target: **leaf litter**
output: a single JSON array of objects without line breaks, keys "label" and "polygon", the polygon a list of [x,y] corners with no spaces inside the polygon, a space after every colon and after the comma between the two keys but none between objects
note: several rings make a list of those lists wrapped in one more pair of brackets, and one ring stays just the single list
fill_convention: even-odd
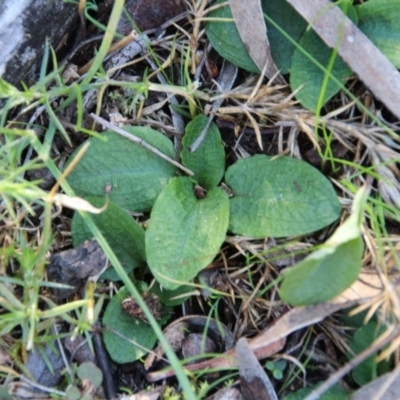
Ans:
[{"label": "leaf litter", "polygon": [[[203,68],[200,77],[214,95],[200,97],[213,104],[211,117],[220,128],[227,155],[227,164],[231,166],[238,156],[259,154],[261,145],[267,155],[284,155],[301,159],[308,150],[316,148],[322,156],[321,170],[333,181],[343,212],[343,218],[335,224],[310,235],[277,239],[273,242],[244,236],[228,236],[219,253],[208,267],[214,274],[207,289],[211,296],[202,298],[196,284],[190,288],[191,298],[184,303],[187,310],[195,314],[213,312],[232,332],[237,339],[248,337],[248,346],[260,360],[285,352],[305,363],[300,353],[290,347],[290,336],[298,333],[302,338],[315,339],[317,335],[324,335],[327,342],[335,346],[338,365],[346,363],[345,353],[337,337],[344,336],[348,346],[351,335],[332,314],[352,306],[354,312],[367,311],[366,319],[377,318],[387,330],[389,339],[377,340],[370,350],[370,354],[391,343],[388,354],[396,351],[399,335],[392,321],[397,321],[400,316],[396,288],[396,267],[398,263],[399,233],[392,221],[399,221],[395,207],[398,188],[398,171],[392,161],[398,159],[398,138],[387,130],[398,132],[398,122],[382,110],[379,124],[367,112],[343,92],[326,103],[324,114],[317,115],[299,106],[288,88],[248,73],[241,73],[229,89],[223,90],[223,103],[218,88],[207,68]],[[366,221],[357,229],[357,240],[362,240],[366,247],[362,255],[362,271],[353,285],[335,298],[310,305],[298,306],[295,301],[286,300],[296,306],[290,310],[279,294],[280,290],[277,282],[282,276],[280,260],[288,258],[303,266],[312,255],[313,248],[326,242],[346,225],[345,216],[349,214],[356,190],[364,185],[370,172],[378,184],[372,189],[375,200],[359,212],[366,216]],[[102,94],[102,108],[105,113],[125,109],[132,110],[125,116],[131,125],[142,124],[160,130],[168,137],[174,132],[175,150],[180,149],[182,129],[178,123],[191,120],[181,117],[190,114],[190,104],[185,110],[183,99],[190,99],[190,90],[194,92],[200,88],[194,86],[187,92],[172,87],[182,82],[159,81],[147,97],[139,97],[128,85],[118,90],[109,85],[109,91]],[[135,61],[130,65],[116,66],[123,82],[132,72],[139,77],[149,67],[155,74],[153,80],[163,74],[176,76],[179,67],[169,57],[169,48],[176,48],[181,58],[190,57],[190,65],[197,66],[197,58],[205,60],[204,65],[214,63],[219,66],[221,61],[216,54],[200,51],[206,44],[204,33],[198,30],[200,20],[183,17],[178,26],[173,20],[159,36],[141,36],[150,47],[158,62]],[[306,373],[313,380],[326,381],[325,389],[334,382],[348,383],[345,377],[356,365],[352,360],[328,379],[319,366],[317,357],[312,355],[314,372]],[[71,246],[71,238],[60,226],[70,226],[70,214],[64,212],[52,221],[58,234],[52,248],[53,254]],[[234,366],[234,350],[228,350],[229,362],[224,355],[186,366],[190,370]],[[377,115],[378,103],[355,78],[351,84],[365,100],[364,105]],[[349,159],[339,160],[329,153],[323,153],[332,142],[339,143],[348,150]],[[207,1],[190,4],[192,16],[202,16],[207,7]],[[163,105],[171,92],[176,100],[174,108],[179,111],[178,116]],[[99,283],[97,290],[110,290],[115,300],[119,283],[109,289],[106,281]],[[284,373],[289,377],[293,376],[294,387],[301,388],[302,382],[295,377],[294,365]],[[172,375],[152,371],[146,376],[151,382]],[[282,387],[276,379],[273,383],[280,398],[288,393],[288,386]],[[137,222],[146,227],[148,223],[148,214],[136,215]],[[388,226],[379,237],[377,227],[383,217]],[[387,83],[387,74],[379,67],[374,74]],[[114,188],[108,193],[104,193],[104,188],[112,177],[98,187],[103,196],[113,194]],[[4,240],[13,233],[9,225],[2,234]],[[58,143],[58,149],[65,159],[67,153],[64,145]],[[127,343],[126,338],[121,340],[120,345],[135,348],[135,344]],[[150,109],[147,115],[142,114],[143,107],[161,104]],[[364,46],[356,31],[354,37],[362,50]],[[74,145],[78,145],[83,139],[75,132]],[[134,99],[139,103],[133,108],[126,104]],[[148,53],[142,49],[137,50],[149,58]],[[351,59],[360,64],[360,60],[352,55]],[[311,9],[312,1],[305,5]],[[35,230],[40,236],[40,226]],[[381,100],[387,99],[387,91]],[[28,218],[22,212],[20,218]],[[183,311],[176,309],[177,316]],[[162,68],[156,67],[165,61]],[[339,242],[345,238],[340,234]],[[149,341],[155,344],[155,337]]]}]

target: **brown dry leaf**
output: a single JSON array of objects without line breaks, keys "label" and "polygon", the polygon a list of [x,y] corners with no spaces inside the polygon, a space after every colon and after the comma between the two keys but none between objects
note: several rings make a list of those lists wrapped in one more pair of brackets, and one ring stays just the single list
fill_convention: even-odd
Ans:
[{"label": "brown dry leaf", "polygon": [[310,325],[321,321],[326,317],[337,311],[372,299],[379,296],[383,290],[383,286],[379,276],[375,273],[370,274],[365,272],[360,274],[359,279],[349,288],[330,302],[307,306],[294,308],[283,316],[272,326],[254,338],[250,343],[251,348],[255,351],[260,349],[273,343],[279,339],[284,338],[293,332]]},{"label": "brown dry leaf", "polygon": [[274,81],[280,84],[285,84],[285,81],[279,72],[272,58],[265,24],[260,0],[229,0],[231,10],[240,36],[250,56],[261,72],[265,70],[265,76],[271,78],[275,76]]},{"label": "brown dry leaf", "polygon": [[[359,280],[341,294],[331,301],[327,303],[323,303],[304,307],[297,307],[285,314],[266,330],[262,332],[254,338],[248,342],[250,348],[255,355],[257,359],[264,359],[280,351],[284,346],[288,335],[293,332],[321,321],[328,316],[338,311],[379,297],[384,289],[380,278],[377,273],[370,273],[364,272],[359,275]],[[233,349],[224,353],[219,357],[186,366],[186,369],[192,371],[209,368],[223,368],[237,365],[236,351]],[[175,375],[173,371],[158,371],[147,374],[148,381],[155,381]]]},{"label": "brown dry leaf", "polygon": [[[341,57],[373,93],[376,97],[382,101],[385,105],[396,117],[400,118],[400,74],[390,61],[379,50],[338,7],[333,5],[329,0],[309,0],[303,1],[287,0],[297,12],[301,14],[310,24],[314,30],[330,48],[337,48],[338,52]],[[338,35],[342,36],[339,42]]]},{"label": "brown dry leaf", "polygon": [[279,400],[273,386],[268,376],[256,357],[251,350],[247,341],[245,338],[240,338],[236,347],[237,361],[240,377],[241,392],[246,400],[256,400],[260,399],[267,400]]},{"label": "brown dry leaf", "polygon": [[[184,366],[186,370],[193,371],[210,368],[212,369],[217,368],[226,368],[238,365],[237,364],[236,357],[236,349],[232,349],[227,351],[220,356],[193,364]],[[271,356],[279,352],[284,346],[286,342],[286,338],[278,338],[277,340],[265,346],[260,346],[257,349],[253,349],[251,340],[249,343],[250,348],[252,348],[257,359],[263,359]],[[176,375],[173,370],[168,370],[166,371],[158,371],[149,373],[147,376],[148,381],[152,382]]]}]

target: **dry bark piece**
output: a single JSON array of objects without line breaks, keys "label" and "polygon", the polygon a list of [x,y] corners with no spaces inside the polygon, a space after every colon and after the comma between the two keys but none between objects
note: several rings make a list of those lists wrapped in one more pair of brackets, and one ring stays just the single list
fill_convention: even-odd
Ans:
[{"label": "dry bark piece", "polygon": [[[157,0],[127,0],[125,6],[126,9],[141,31],[157,28],[165,22],[186,11],[185,0],[165,0],[161,1]],[[121,34],[126,35],[134,28],[131,22],[127,16],[123,14],[119,22],[117,30]]]},{"label": "dry bark piece", "polygon": [[52,256],[47,271],[49,281],[63,284],[73,286],[73,289],[52,288],[53,292],[59,299],[63,299],[75,293],[84,286],[88,278],[100,274],[105,267],[107,262],[107,258],[94,238],[85,242],[79,247],[61,252]]},{"label": "dry bark piece", "polygon": [[[45,344],[41,350],[35,349],[28,353],[28,359],[25,366],[31,375],[34,382],[45,387],[56,387],[61,381],[63,377],[62,370],[65,366],[64,361],[55,341],[51,342],[53,343]],[[34,392],[40,392],[40,390],[32,387],[31,390]],[[53,370],[52,372],[48,367],[48,363],[52,366]]]},{"label": "dry bark piece", "polygon": [[241,392],[245,400],[256,400],[260,399],[267,400],[278,400],[278,398],[271,382],[264,370],[259,363],[257,358],[251,350],[247,341],[245,338],[240,338],[236,346],[236,354],[240,377]]},{"label": "dry bark piece", "polygon": [[[122,310],[129,315],[134,318],[136,318],[148,323],[148,320],[143,311],[136,301],[133,297],[129,297],[124,300],[121,305]],[[147,306],[157,321],[161,319],[160,304],[158,296],[149,292],[148,294],[142,296]]]},{"label": "dry bark piece", "polygon": [[40,64],[46,41],[48,39],[53,48],[57,48],[59,44],[68,32],[73,32],[79,19],[76,4],[59,1],[37,0],[19,0],[15,2],[9,1],[3,1],[0,10],[0,77],[12,84],[17,86],[23,79],[29,87],[37,80],[36,72]]}]

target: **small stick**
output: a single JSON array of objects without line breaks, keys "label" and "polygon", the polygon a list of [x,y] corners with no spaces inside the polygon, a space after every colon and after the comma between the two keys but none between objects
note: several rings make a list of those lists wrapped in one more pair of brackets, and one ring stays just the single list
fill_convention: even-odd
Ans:
[{"label": "small stick", "polygon": [[186,168],[174,160],[170,158],[161,152],[156,148],[150,145],[138,137],[131,134],[116,126],[102,118],[91,112],[90,117],[100,124],[101,124],[107,128],[120,135],[138,144],[151,151],[160,157],[169,162],[190,176],[193,176],[194,174],[192,171]]}]

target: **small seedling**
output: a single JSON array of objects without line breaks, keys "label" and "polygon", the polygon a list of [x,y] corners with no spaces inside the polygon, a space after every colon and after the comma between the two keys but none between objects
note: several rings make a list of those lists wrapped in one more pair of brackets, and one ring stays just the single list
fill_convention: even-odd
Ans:
[{"label": "small seedling", "polygon": [[275,361],[268,361],[265,366],[272,373],[273,377],[277,380],[281,380],[283,377],[283,372],[285,369],[287,365],[287,361],[283,360],[277,360]]},{"label": "small seedling", "polygon": [[79,379],[80,383],[79,387],[75,385],[70,385],[66,391],[66,396],[67,400],[93,400],[95,397],[95,392],[100,386],[102,382],[103,378],[101,370],[94,365],[93,363],[89,362],[84,362],[78,367],[77,372],[77,376]]}]

